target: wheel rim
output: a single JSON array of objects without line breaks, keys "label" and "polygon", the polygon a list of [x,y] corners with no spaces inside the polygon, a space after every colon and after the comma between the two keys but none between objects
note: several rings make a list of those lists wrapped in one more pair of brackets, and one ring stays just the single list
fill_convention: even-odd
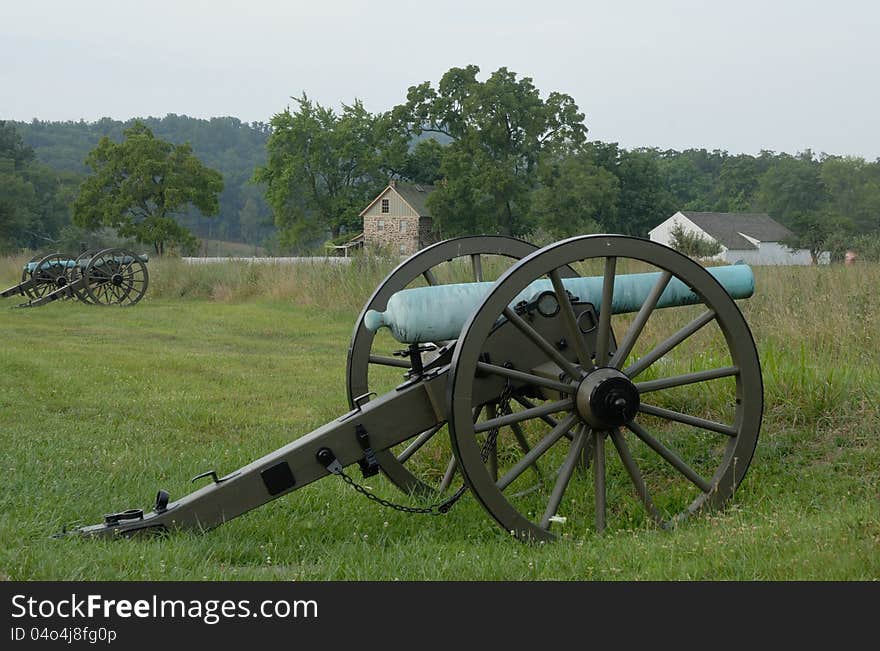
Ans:
[{"label": "wheel rim", "polygon": [[[33,272],[37,268],[29,269],[29,265],[36,262],[40,259],[41,256],[35,255],[23,266],[21,276],[21,283],[23,284],[30,280]],[[32,300],[39,297],[34,293],[33,288],[28,288],[23,291],[27,297]]]},{"label": "wheel rim", "polygon": [[89,261],[84,271],[85,275],[86,291],[90,301],[96,304],[128,306],[136,304],[145,294],[149,281],[146,265],[140,257],[131,251],[124,249],[106,249],[93,256]]},{"label": "wheel rim", "polygon": [[[355,399],[371,392],[382,393],[371,380],[371,370],[381,365],[399,370],[397,383],[401,382],[400,375],[410,367],[405,358],[395,358],[377,354],[383,343],[376,340],[376,334],[365,327],[364,318],[368,310],[385,311],[388,300],[393,294],[418,282],[432,284],[443,283],[445,264],[458,264],[468,276],[458,281],[478,281],[492,276],[491,263],[501,257],[511,263],[519,260],[539,249],[534,245],[518,239],[501,236],[471,236],[447,240],[423,249],[403,262],[386,277],[366,303],[356,322],[349,348],[347,364],[347,386],[349,402],[354,409]],[[457,466],[449,453],[442,455],[434,446],[445,440],[445,422],[423,433],[394,449],[377,454],[380,466],[390,481],[403,491],[429,495],[447,490],[457,474]],[[436,474],[415,471],[414,467],[433,454],[436,458],[431,465],[436,467]],[[384,346],[395,345],[386,339]],[[395,342],[398,349],[404,346]]]},{"label": "wheel rim", "polygon": [[[631,513],[633,501],[643,511],[641,518],[665,527],[705,507],[721,505],[733,495],[751,461],[761,423],[763,400],[760,366],[751,333],[738,307],[716,280],[698,264],[663,245],[624,236],[584,236],[563,241],[530,255],[503,275],[463,329],[450,366],[449,403],[451,443],[463,473],[479,502],[503,528],[520,538],[534,540],[555,538],[551,526],[568,532],[578,528],[559,518],[576,517],[594,522],[596,530],[604,530],[609,508],[613,517],[638,521]],[[612,287],[618,268],[648,265],[661,272],[652,292],[658,297],[672,277],[683,281],[702,301],[702,307],[657,309],[647,304],[637,314],[611,316],[612,290],[594,298],[600,313],[593,339],[581,348],[571,346],[565,354],[569,366],[560,381],[570,387],[559,402],[527,403],[514,417],[519,428],[532,428],[531,455],[507,455],[498,484],[481,457],[481,441],[493,423],[509,427],[502,419],[475,427],[470,416],[478,366],[487,341],[506,307],[532,280],[549,276],[554,269],[573,264],[598,268],[604,287]],[[611,388],[612,372],[599,379],[595,368],[616,367],[638,391],[640,404],[630,405],[638,414],[630,420],[607,423],[591,412],[588,420],[577,404],[586,402],[586,382]],[[522,490],[524,473],[532,461],[550,463],[558,471],[529,495]],[[594,443],[592,477],[579,477],[574,461],[591,439]],[[685,326],[658,335],[651,326],[673,322],[683,318]],[[529,417],[526,407],[553,409]],[[726,416],[722,423],[705,416],[716,412]],[[614,335],[614,327],[624,334],[618,348]],[[690,393],[709,398],[683,400]],[[687,355],[704,348],[713,354]],[[726,365],[714,366],[720,358],[729,360]],[[695,368],[701,358],[708,368]],[[605,451],[608,439],[615,454]],[[670,376],[657,369],[672,368]],[[565,322],[566,333],[576,332]],[[504,327],[515,327],[510,317]]]},{"label": "wheel rim", "polygon": [[93,249],[82,252],[75,260],[74,263],[68,270],[68,281],[72,294],[80,301],[87,304],[92,304],[92,301],[88,294],[85,279],[85,270],[90,260],[98,252]]}]

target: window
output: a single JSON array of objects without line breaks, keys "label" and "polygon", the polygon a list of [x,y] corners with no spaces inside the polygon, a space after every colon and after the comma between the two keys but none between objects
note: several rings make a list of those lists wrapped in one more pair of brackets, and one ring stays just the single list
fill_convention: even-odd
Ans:
[{"label": "window", "polygon": [[385,227],[385,221],[383,220],[378,220],[377,223],[377,231],[379,232],[383,232]]},{"label": "window", "polygon": [[399,248],[400,255],[401,254],[407,254],[407,247],[405,244],[401,244]]},{"label": "window", "polygon": [[390,213],[390,204],[389,199],[386,198],[381,200],[381,213],[386,214]]},{"label": "window", "polygon": [[399,223],[399,232],[401,233],[405,233],[407,232],[408,222],[405,220],[401,220]]}]

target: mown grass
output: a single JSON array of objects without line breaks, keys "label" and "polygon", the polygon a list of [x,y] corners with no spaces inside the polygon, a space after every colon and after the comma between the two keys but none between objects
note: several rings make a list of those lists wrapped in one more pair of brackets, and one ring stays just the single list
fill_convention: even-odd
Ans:
[{"label": "mown grass", "polygon": [[[750,473],[727,510],[690,519],[669,533],[645,526],[567,533],[555,544],[527,546],[510,539],[468,498],[445,517],[410,516],[382,509],[330,477],[203,535],[179,534],[161,538],[108,541],[48,538],[66,524],[99,522],[104,512],[149,504],[160,486],[178,497],[191,489],[188,478],[211,467],[227,472],[345,412],[344,362],[354,317],[391,262],[362,260],[349,267],[257,267],[237,265],[186,268],[172,261],[150,262],[151,286],[147,299],[133,309],[113,310],[62,302],[34,310],[0,309],[0,467],[5,485],[0,497],[0,575],[13,579],[871,579],[880,577],[880,326],[880,266],[758,269],[758,293],[742,305],[756,338],[763,363],[766,402],[764,426]],[[0,260],[0,285],[15,282],[21,259]],[[386,497],[406,500],[383,479],[367,482]]]}]

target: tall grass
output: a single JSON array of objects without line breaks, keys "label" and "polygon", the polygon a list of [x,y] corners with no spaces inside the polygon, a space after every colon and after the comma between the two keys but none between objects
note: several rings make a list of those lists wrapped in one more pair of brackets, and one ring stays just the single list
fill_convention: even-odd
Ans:
[{"label": "tall grass", "polygon": [[[566,533],[557,545],[522,547],[501,534],[473,500],[464,499],[448,518],[416,518],[372,507],[341,482],[324,480],[203,536],[185,534],[159,539],[112,541],[47,541],[47,536],[75,518],[96,522],[104,510],[146,505],[159,486],[177,497],[192,490],[187,479],[202,469],[232,470],[337,416],[345,407],[345,353],[353,317],[397,260],[356,259],[348,266],[227,264],[192,266],[173,260],[150,260],[151,286],[142,305],[114,312],[65,302],[30,311],[0,309],[0,467],[6,480],[0,498],[0,576],[18,579],[170,578],[343,579],[546,579],[601,578],[867,579],[880,577],[880,352],[877,341],[880,331],[880,265],[810,268],[756,268],[756,295],[740,304],[753,331],[763,364],[766,418],[750,473],[728,510],[693,519],[670,534],[644,526],[635,517],[600,537],[589,532]],[[0,259],[0,282],[4,288],[17,281],[25,257]],[[406,500],[378,477],[370,484],[389,499]],[[691,392],[708,387],[683,387],[681,399],[709,400]],[[715,350],[692,338],[698,354],[715,355]]]}]

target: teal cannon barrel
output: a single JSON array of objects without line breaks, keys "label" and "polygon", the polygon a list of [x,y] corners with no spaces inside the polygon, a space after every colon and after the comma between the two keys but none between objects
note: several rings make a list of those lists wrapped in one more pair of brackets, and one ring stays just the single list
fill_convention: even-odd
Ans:
[{"label": "teal cannon barrel", "polygon": [[[403,290],[390,297],[385,312],[368,311],[363,322],[373,332],[387,326],[396,340],[403,343],[419,343],[457,339],[468,318],[495,285],[491,282],[480,282],[432,286]],[[615,276],[612,307],[613,315],[638,311],[660,276],[659,272]],[[733,299],[748,299],[754,293],[754,276],[749,265],[737,265],[711,267],[706,270],[716,278]],[[566,290],[583,301],[590,302],[599,310],[603,286],[603,276],[562,279]],[[702,302],[680,279],[673,278],[657,303],[658,308],[689,305]],[[549,278],[531,282],[511,303],[511,308],[522,301],[529,301],[542,292],[553,290]]]}]

